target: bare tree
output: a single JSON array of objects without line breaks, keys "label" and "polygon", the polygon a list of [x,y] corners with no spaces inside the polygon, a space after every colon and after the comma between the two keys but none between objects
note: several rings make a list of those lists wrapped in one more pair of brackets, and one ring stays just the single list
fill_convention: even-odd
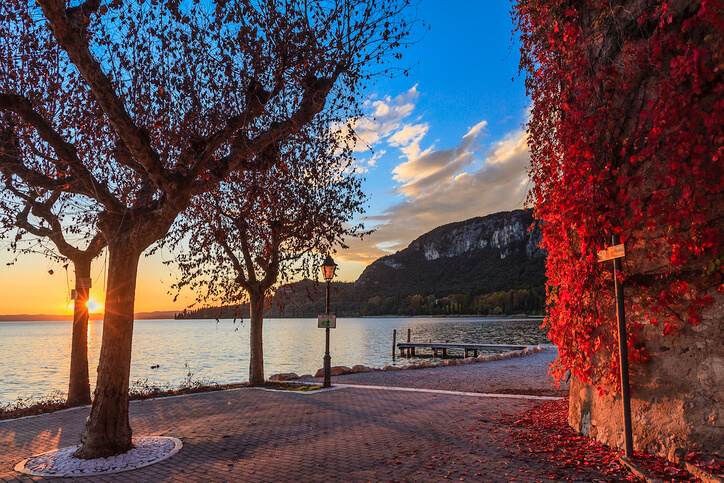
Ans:
[{"label": "bare tree", "polygon": [[91,459],[121,453],[133,447],[128,417],[128,394],[136,278],[140,254],[163,236],[194,196],[213,190],[233,172],[265,171],[276,163],[279,143],[299,130],[325,108],[355,111],[363,83],[388,56],[397,54],[411,27],[406,0],[343,0],[289,1],[255,0],[186,2],[149,2],[38,0],[5,0],[0,8],[0,111],[9,112],[18,132],[20,157],[4,156],[1,167],[4,178],[40,189],[84,196],[100,205],[97,226],[107,244],[109,259],[103,335],[95,395],[77,456]]},{"label": "bare tree", "polygon": [[216,190],[195,198],[191,206],[180,219],[173,232],[176,245],[188,243],[188,253],[176,257],[182,273],[176,287],[180,290],[186,286],[197,295],[197,301],[215,300],[222,303],[235,304],[248,300],[250,309],[250,343],[249,384],[256,386],[264,384],[262,328],[264,312],[274,286],[280,279],[286,283],[300,276],[309,277],[319,266],[325,254],[331,252],[337,244],[344,247],[345,237],[358,237],[364,234],[362,226],[348,224],[354,216],[363,212],[364,195],[361,190],[361,181],[355,174],[349,150],[343,147],[336,132],[330,130],[330,125],[318,119],[281,145],[278,152],[279,161],[267,172],[250,172],[234,174]]}]

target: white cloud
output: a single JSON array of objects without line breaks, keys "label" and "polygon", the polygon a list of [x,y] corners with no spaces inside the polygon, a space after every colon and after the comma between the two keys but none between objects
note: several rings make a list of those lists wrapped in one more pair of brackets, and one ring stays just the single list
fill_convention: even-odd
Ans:
[{"label": "white cloud", "polygon": [[416,85],[407,91],[393,98],[389,96],[379,100],[365,102],[362,108],[371,114],[358,120],[354,123],[353,127],[358,139],[354,147],[355,152],[364,152],[392,135],[404,130],[408,126],[403,121],[411,115],[419,95]]},{"label": "white cloud", "polygon": [[527,144],[527,134],[522,130],[509,133],[505,138],[494,143],[487,151],[481,152],[480,139],[487,124],[483,121],[472,128],[454,148],[430,150],[414,159],[408,159],[394,169],[395,180],[402,182],[395,190],[404,197],[402,201],[385,209],[380,215],[366,217],[368,227],[376,227],[377,231],[362,241],[354,240],[350,242],[350,249],[340,253],[341,259],[368,264],[382,256],[407,247],[412,240],[438,226],[479,216],[523,207],[529,186],[527,171],[529,163],[529,152]]},{"label": "white cloud", "polygon": [[494,142],[486,150],[482,142],[487,134],[488,121],[482,120],[467,130],[453,147],[437,148],[433,142],[422,148],[425,137],[435,127],[412,116],[419,94],[416,85],[394,98],[389,96],[365,103],[370,116],[357,121],[354,128],[360,140],[354,149],[360,152],[376,146],[376,153],[371,158],[358,160],[358,172],[368,172],[384,154],[389,159],[390,149],[399,150],[402,161],[392,169],[392,179],[398,183],[393,189],[401,201],[388,207],[381,213],[364,218],[366,228],[378,229],[363,240],[348,240],[350,248],[339,253],[340,260],[368,264],[380,257],[407,247],[412,240],[438,226],[479,216],[523,207],[529,186],[527,172],[529,157],[526,132],[517,130]]},{"label": "white cloud", "polygon": [[484,120],[482,121],[481,121],[470,129],[463,137],[463,139],[472,137],[473,138],[477,137],[480,132],[486,127],[487,127],[488,123],[488,122]]},{"label": "white cloud", "polygon": [[379,150],[368,160],[366,162],[367,166],[371,167],[375,167],[377,162],[381,157],[385,155],[387,151],[385,150]]},{"label": "white cloud", "polygon": [[410,144],[414,142],[419,142],[429,130],[429,125],[426,123],[422,124],[412,124],[404,126],[403,128],[393,134],[388,141],[391,146],[400,147],[408,146]]},{"label": "white cloud", "polygon": [[[439,184],[453,181],[464,170],[474,163],[478,157],[476,152],[482,148],[481,140],[484,135],[484,129],[487,125],[487,121],[481,121],[467,132],[456,147],[436,150],[432,146],[423,152],[415,151],[402,151],[408,160],[400,164],[393,169],[394,180],[404,183],[397,188],[400,193],[410,198],[415,199],[431,189],[435,189]],[[419,145],[421,137],[414,142]]]}]

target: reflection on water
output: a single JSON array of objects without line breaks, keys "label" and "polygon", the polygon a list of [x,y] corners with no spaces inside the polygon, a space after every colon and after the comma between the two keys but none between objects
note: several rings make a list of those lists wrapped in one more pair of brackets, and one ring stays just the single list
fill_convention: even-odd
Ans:
[{"label": "reflection on water", "polygon": [[[191,370],[194,378],[208,378],[220,383],[248,381],[249,323],[227,320],[143,320],[135,322],[131,374],[131,381],[147,379],[150,384],[179,384]],[[431,341],[533,345],[547,342],[545,334],[540,328],[541,319],[445,318],[385,318],[338,318],[337,327],[330,332],[332,365],[348,365],[362,364],[377,367],[388,365],[405,365],[422,358],[392,358],[392,331],[396,328],[398,341],[406,340],[407,329],[411,329],[411,341]],[[54,390],[67,391],[72,326],[71,322],[0,322],[0,404],[31,396],[42,397]],[[324,329],[318,329],[316,319],[272,319],[264,322],[264,355],[266,376],[280,372],[313,373],[322,366],[324,351]],[[91,321],[88,332],[91,386],[94,386],[102,332],[102,321]]]}]

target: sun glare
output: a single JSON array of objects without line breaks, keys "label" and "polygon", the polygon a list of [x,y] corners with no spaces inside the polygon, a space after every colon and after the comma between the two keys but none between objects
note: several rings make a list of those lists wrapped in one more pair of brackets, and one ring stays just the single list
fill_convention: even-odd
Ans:
[{"label": "sun glare", "polygon": [[101,310],[103,306],[100,304],[91,299],[86,303],[87,309],[88,307],[89,312],[93,313],[97,312]]}]

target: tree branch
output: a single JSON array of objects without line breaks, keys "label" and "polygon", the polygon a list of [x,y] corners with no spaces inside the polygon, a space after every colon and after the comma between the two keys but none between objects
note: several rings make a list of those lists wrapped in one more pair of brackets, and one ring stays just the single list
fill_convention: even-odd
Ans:
[{"label": "tree branch", "polygon": [[261,83],[254,79],[251,81],[246,94],[246,108],[243,114],[229,118],[224,127],[212,135],[208,137],[205,144],[202,148],[193,165],[189,171],[191,179],[195,179],[204,168],[218,148],[233,137],[238,131],[252,122],[263,113],[268,101],[279,93],[284,85],[281,73],[276,76],[274,88],[270,91],[266,91]]},{"label": "tree branch", "polygon": [[[55,164],[62,174],[66,167],[70,169],[72,176],[66,177],[52,178],[27,167],[20,159],[16,145],[15,157],[4,152],[0,162],[0,169],[6,169],[24,180],[29,185],[80,194],[97,200],[109,209],[118,209],[122,206],[110,192],[105,184],[98,182],[82,163],[78,157],[75,147],[64,140],[48,121],[34,110],[29,100],[23,96],[0,93],[0,110],[13,112],[34,128],[38,135],[52,147],[59,159]],[[12,133],[3,134],[3,137],[15,135]],[[12,124],[5,129],[13,131]]]},{"label": "tree branch", "polygon": [[239,239],[245,264],[247,268],[247,280],[250,285],[256,285],[257,281],[255,267],[250,251],[248,233],[245,219],[235,219],[235,224],[239,232]]},{"label": "tree branch", "polygon": [[90,17],[100,6],[100,0],[88,0],[79,6],[66,9],[64,0],[37,0],[57,40],[86,81],[98,103],[115,128],[116,131],[135,158],[144,168],[155,185],[165,191],[169,182],[166,172],[158,154],[152,147],[150,137],[144,129],[138,127],[131,118],[101,66],[92,55],[87,40],[87,28]]},{"label": "tree branch", "polygon": [[265,276],[261,282],[261,286],[265,291],[271,287],[277,280],[279,272],[279,258],[280,252],[279,248],[280,242],[278,230],[276,226],[272,226],[271,235],[271,259],[265,271]]},{"label": "tree branch", "polygon": [[[342,66],[338,66],[331,77],[306,79],[304,83],[305,94],[297,110],[283,122],[275,122],[266,130],[255,137],[250,139],[242,133],[237,132],[229,155],[216,161],[213,166],[209,166],[208,179],[196,180],[192,188],[192,193],[197,194],[208,190],[209,185],[216,184],[226,178],[229,173],[242,168],[266,170],[270,165],[266,163],[264,157],[254,156],[270,146],[299,131],[301,127],[313,119],[315,115],[322,111],[326,103],[326,99],[334,84],[343,71]],[[197,164],[194,171],[190,172],[190,177],[195,180],[201,173],[201,165]]]},{"label": "tree branch", "polygon": [[[86,249],[82,250],[68,243],[64,236],[59,217],[51,211],[60,196],[60,192],[53,192],[47,200],[41,201],[22,193],[14,187],[8,181],[5,186],[14,194],[25,201],[25,207],[17,216],[15,222],[16,226],[39,238],[47,238],[52,241],[61,255],[75,262],[79,259],[85,257],[95,258],[103,249],[107,245],[100,231],[96,233]],[[27,217],[31,214],[46,221],[51,228],[33,225]]]}]

